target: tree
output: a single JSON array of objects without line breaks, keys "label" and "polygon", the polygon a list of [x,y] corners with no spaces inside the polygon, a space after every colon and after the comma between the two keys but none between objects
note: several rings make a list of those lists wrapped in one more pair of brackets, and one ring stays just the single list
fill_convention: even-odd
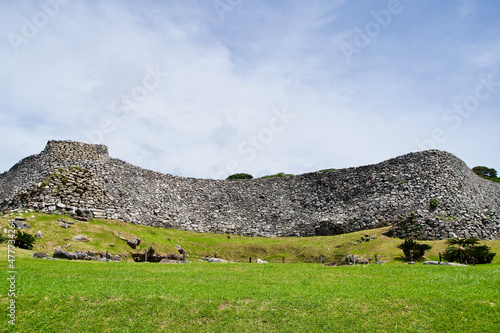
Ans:
[{"label": "tree", "polygon": [[33,249],[33,245],[35,242],[35,237],[32,235],[25,232],[21,232],[20,230],[17,230],[15,237],[15,246],[24,249],[31,250]]},{"label": "tree", "polygon": [[237,173],[239,174],[234,174],[227,177],[227,180],[246,179],[253,179],[253,176],[249,174],[245,173]]},{"label": "tree", "polygon": [[488,177],[497,178],[497,172],[496,170],[492,168],[488,168],[484,166],[477,166],[473,168],[472,167],[472,171],[478,175],[482,177]]},{"label": "tree", "polygon": [[478,245],[480,240],[477,238],[463,238],[459,239],[447,239],[446,244],[450,246],[445,250],[444,259],[448,261],[472,261],[473,257],[476,263],[491,263],[492,259],[497,254],[490,252],[490,247],[483,245]]}]

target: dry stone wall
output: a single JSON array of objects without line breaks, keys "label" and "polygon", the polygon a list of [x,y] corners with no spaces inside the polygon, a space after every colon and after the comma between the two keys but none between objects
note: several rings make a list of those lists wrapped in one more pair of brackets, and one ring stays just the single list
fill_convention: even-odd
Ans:
[{"label": "dry stone wall", "polygon": [[[64,213],[124,220],[130,223],[197,231],[271,237],[288,236],[330,235],[392,225],[394,235],[401,236],[408,233],[419,239],[440,239],[454,236],[493,239],[500,238],[500,220],[497,212],[500,207],[500,185],[476,176],[461,160],[449,153],[435,150],[413,153],[373,165],[339,170],[304,174],[291,177],[233,181],[183,178],[143,169],[120,160],[109,157],[107,147],[68,141],[49,141],[44,151],[21,161],[10,170],[0,175],[0,208],[6,210],[24,207],[52,213]],[[400,224],[411,211],[414,217],[411,228]],[[437,199],[438,205],[434,209],[430,204],[430,199]]]}]

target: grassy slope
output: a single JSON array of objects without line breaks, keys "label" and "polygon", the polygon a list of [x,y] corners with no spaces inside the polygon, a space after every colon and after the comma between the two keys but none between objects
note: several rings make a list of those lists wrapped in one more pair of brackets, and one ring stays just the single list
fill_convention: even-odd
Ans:
[{"label": "grassy slope", "polygon": [[[188,251],[190,261],[216,254],[221,258],[244,262],[248,261],[248,257],[264,259],[269,261],[280,262],[284,256],[287,262],[316,262],[321,254],[328,261],[332,261],[335,256],[342,256],[348,254],[356,254],[368,258],[377,255],[384,261],[395,262],[402,252],[396,246],[403,241],[387,237],[382,235],[387,228],[383,228],[336,236],[273,238],[231,236],[215,234],[203,234],[199,233],[134,225],[114,220],[92,220],[88,222],[75,221],[75,224],[68,229],[61,228],[56,222],[60,218],[71,220],[67,217],[34,213],[23,214],[31,226],[28,232],[33,234],[41,229],[43,238],[37,240],[34,250],[52,254],[55,247],[69,244],[68,251],[83,250],[90,250],[115,254],[128,254],[130,259],[130,252],[142,252],[151,245],[160,253],[177,253],[174,244],[179,244]],[[432,260],[438,259],[438,252],[444,252],[445,246],[444,241],[425,241],[433,247],[425,257]],[[141,237],[140,249],[133,250],[122,240],[114,234],[120,234],[124,237]],[[497,253],[493,263],[500,263],[500,241],[483,241]],[[377,235],[376,239],[369,242],[355,242],[365,235]],[[73,241],[73,236],[84,235],[91,240],[87,243]],[[12,216],[0,218],[0,226],[5,227]],[[71,241],[63,241],[66,237]]]}]

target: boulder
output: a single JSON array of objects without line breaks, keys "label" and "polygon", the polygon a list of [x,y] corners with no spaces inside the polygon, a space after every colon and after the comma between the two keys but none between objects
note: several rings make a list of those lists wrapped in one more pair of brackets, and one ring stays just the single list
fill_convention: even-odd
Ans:
[{"label": "boulder", "polygon": [[136,249],[136,248],[140,243],[140,238],[134,238],[132,239],[127,239],[126,241],[129,246],[134,249]]},{"label": "boulder", "polygon": [[63,228],[70,228],[70,225],[66,223],[61,221],[57,221],[58,224]]},{"label": "boulder", "polygon": [[90,240],[85,236],[77,236],[73,238],[76,241],[80,241],[87,242]]},{"label": "boulder", "polygon": [[216,263],[226,263],[229,261],[218,258],[207,258],[206,260],[207,262]]},{"label": "boulder", "polygon": [[40,229],[35,235],[35,238],[43,238],[42,235],[42,233]]},{"label": "boulder", "polygon": [[31,254],[34,258],[41,259],[49,259],[50,257],[50,255],[45,253],[42,251],[40,252],[39,252]]},{"label": "boulder", "polygon": [[467,266],[467,265],[456,263],[450,262],[446,262],[440,261],[442,262],[436,261],[427,261],[422,264],[427,265],[441,265],[458,266]]},{"label": "boulder", "polygon": [[65,259],[74,260],[78,259],[78,257],[75,253],[71,253],[65,250],[63,250],[59,247],[57,247],[53,255],[53,258],[60,258]]},{"label": "boulder", "polygon": [[173,260],[167,259],[163,259],[159,262],[165,264],[179,264],[186,263],[185,261],[181,260]]}]

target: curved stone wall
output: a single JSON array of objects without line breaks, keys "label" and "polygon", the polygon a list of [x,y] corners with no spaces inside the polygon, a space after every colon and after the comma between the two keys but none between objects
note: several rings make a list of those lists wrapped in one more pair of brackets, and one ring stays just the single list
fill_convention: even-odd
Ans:
[{"label": "curved stone wall", "polygon": [[[451,236],[490,239],[500,238],[500,220],[496,212],[500,207],[500,185],[476,176],[462,161],[450,153],[434,150],[408,154],[374,165],[331,171],[304,174],[291,177],[233,181],[183,178],[143,169],[110,157],[106,146],[67,141],[49,141],[46,148],[39,154],[24,159],[8,171],[0,175],[0,207],[4,210],[23,207],[54,213],[72,213],[86,211],[96,217],[120,219],[137,224],[196,231],[272,237],[277,236],[304,236],[337,234],[395,224],[394,232],[395,236],[403,236],[403,228],[398,224],[412,211],[415,218],[411,230],[412,236],[421,239],[443,239]],[[438,206],[434,209],[430,204],[430,199],[438,199]]]}]

